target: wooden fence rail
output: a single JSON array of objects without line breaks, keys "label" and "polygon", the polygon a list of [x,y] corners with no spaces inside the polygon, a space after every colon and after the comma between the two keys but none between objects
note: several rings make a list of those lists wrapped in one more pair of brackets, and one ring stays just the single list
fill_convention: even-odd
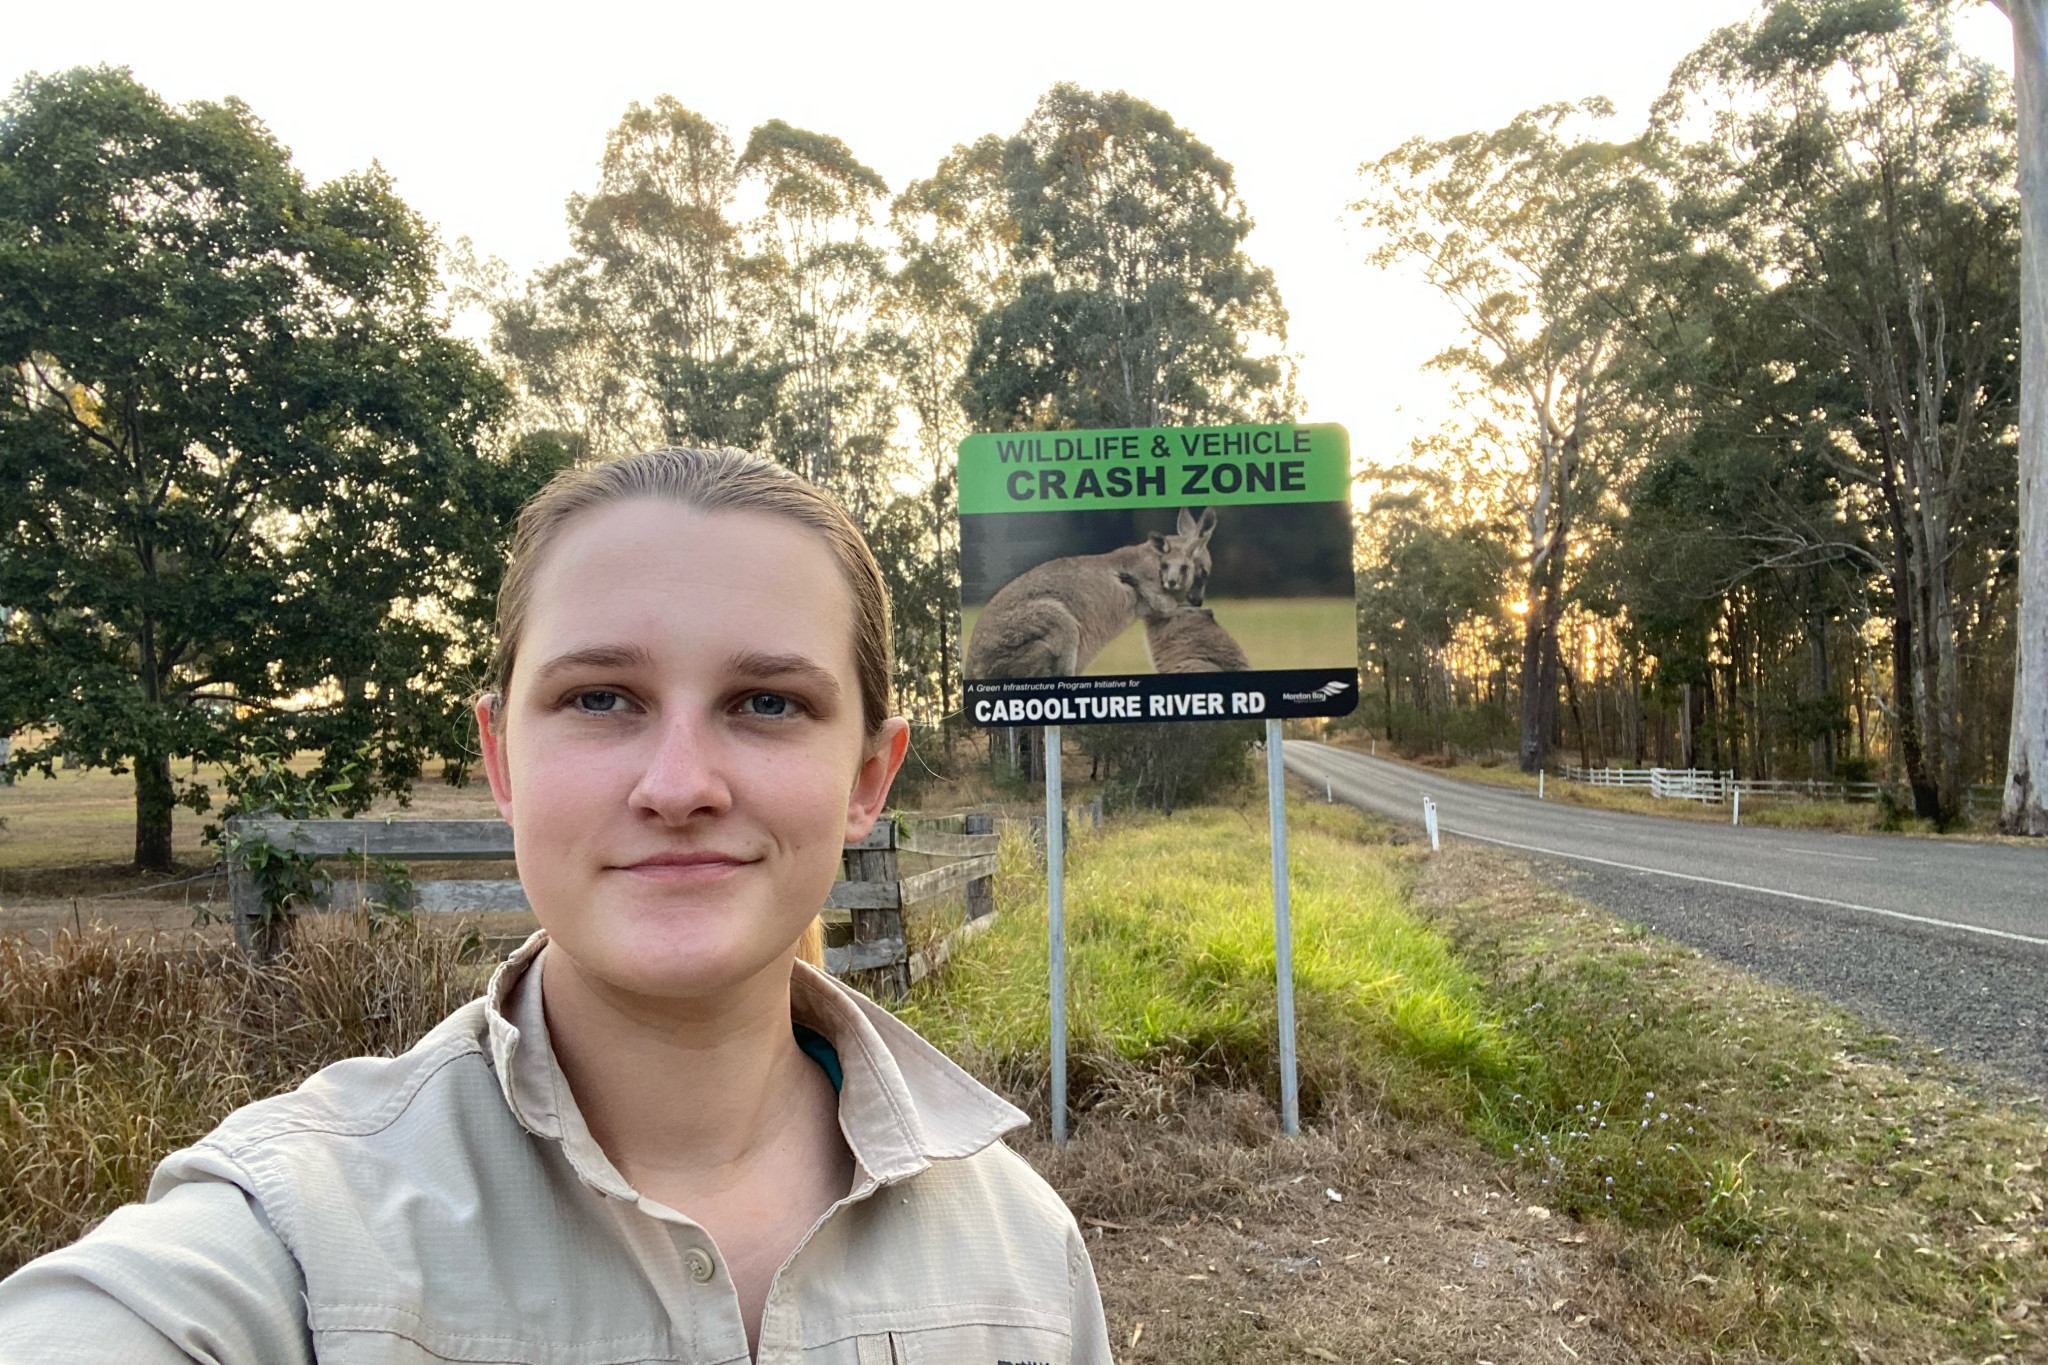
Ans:
[{"label": "wooden fence rail", "polygon": [[[998,842],[991,815],[972,814],[961,817],[908,817],[900,829],[895,821],[881,821],[861,843],[848,846],[843,855],[845,880],[834,884],[825,913],[827,932],[826,967],[838,976],[864,971],[871,993],[894,996],[906,993],[911,984],[943,964],[960,941],[985,927],[994,908],[993,887]],[[911,953],[906,940],[904,913],[908,907],[965,888],[966,922],[927,952]],[[902,878],[898,856],[903,853],[958,859],[943,866]]]},{"label": "wooden fence rail", "polygon": [[[999,839],[991,815],[915,816],[880,821],[867,837],[843,850],[844,880],[834,883],[824,913],[827,932],[826,967],[839,976],[862,971],[868,986],[896,996],[944,962],[962,936],[983,929],[994,908],[993,880]],[[393,898],[373,861],[501,861],[513,858],[512,829],[501,820],[295,820],[260,818],[229,821],[230,835],[239,840],[262,838],[277,848],[324,859],[360,861],[361,877],[334,880],[318,904],[298,908],[320,912],[355,912],[371,905],[389,905]],[[451,879],[414,882],[406,910],[428,913],[530,910],[517,879]],[[236,940],[245,952],[267,958],[280,948],[285,927],[266,918],[261,886],[238,859],[229,859],[229,903]],[[929,950],[912,954],[905,936],[904,910],[963,889],[967,922]],[[897,867],[901,852],[953,860],[904,878]]]}]

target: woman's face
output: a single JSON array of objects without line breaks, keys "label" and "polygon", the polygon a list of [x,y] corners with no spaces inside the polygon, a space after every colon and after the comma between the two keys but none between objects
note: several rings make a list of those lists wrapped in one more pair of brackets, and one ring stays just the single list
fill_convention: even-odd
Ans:
[{"label": "woman's face", "polygon": [[581,971],[633,995],[679,998],[709,996],[784,962],[829,893],[845,842],[865,835],[880,811],[908,740],[904,722],[892,719],[878,736],[865,734],[854,655],[852,591],[821,536],[783,518],[748,512],[703,512],[660,501],[638,499],[585,512],[562,532],[537,569],[514,674],[496,729],[483,723],[485,763],[500,811],[513,828],[520,875],[538,920]]}]

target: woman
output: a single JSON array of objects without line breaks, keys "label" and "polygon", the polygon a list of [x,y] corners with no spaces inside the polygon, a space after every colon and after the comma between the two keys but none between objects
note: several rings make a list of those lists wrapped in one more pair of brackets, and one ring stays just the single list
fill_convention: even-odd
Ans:
[{"label": "woman", "polygon": [[878,819],[907,744],[907,723],[889,714],[890,639],[885,591],[870,552],[841,508],[768,460],[671,449],[563,474],[522,511],[500,600],[495,689],[477,705],[485,766],[541,930],[496,973],[488,990],[397,1059],[355,1059],[324,1069],[296,1091],[243,1109],[158,1169],[148,1199],[0,1284],[0,1362],[311,1361],[714,1362],[1108,1361],[1094,1274],[1070,1213],[999,1137],[1027,1121],[883,1011],[819,971],[816,921],[846,844]]}]

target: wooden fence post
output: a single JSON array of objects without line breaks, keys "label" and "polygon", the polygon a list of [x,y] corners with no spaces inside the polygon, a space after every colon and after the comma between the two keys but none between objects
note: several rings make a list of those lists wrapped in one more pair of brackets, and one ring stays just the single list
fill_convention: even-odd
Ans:
[{"label": "wooden fence post", "polygon": [[[900,883],[896,828],[893,820],[886,815],[860,847],[846,849],[843,854],[844,873],[849,882],[878,883],[897,889]],[[887,942],[904,943],[907,932],[899,893],[889,908],[851,908],[852,945]],[[871,995],[886,999],[906,994],[911,984],[908,961],[868,969]]]},{"label": "wooden fence post", "polygon": [[[248,869],[232,853],[228,859],[228,888],[231,925],[237,946],[246,956],[259,963],[267,963],[275,959],[288,942],[292,925],[288,915],[273,919],[267,918],[261,890]],[[251,834],[253,822],[236,819],[227,822],[231,839]]]},{"label": "wooden fence post", "polygon": [[[971,921],[993,913],[994,907],[993,875],[970,881],[965,888],[965,911],[967,919]],[[993,816],[988,814],[967,814],[964,819],[964,832],[969,835],[986,835],[995,833]]]}]

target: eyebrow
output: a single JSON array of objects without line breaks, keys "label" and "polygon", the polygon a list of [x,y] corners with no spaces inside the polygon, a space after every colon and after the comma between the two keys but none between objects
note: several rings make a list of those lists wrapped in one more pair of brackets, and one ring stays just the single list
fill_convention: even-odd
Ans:
[{"label": "eyebrow", "polygon": [[[729,673],[756,679],[796,679],[818,693],[828,702],[837,702],[842,697],[842,687],[830,670],[801,654],[748,651],[731,656],[726,663]],[[652,654],[637,644],[609,644],[568,651],[549,659],[536,670],[536,681],[584,669],[623,669],[652,667]]]},{"label": "eyebrow", "polygon": [[755,678],[795,678],[816,691],[827,701],[837,702],[843,694],[839,682],[830,670],[802,654],[779,654],[750,651],[732,656],[728,661],[728,668],[732,673]]},{"label": "eyebrow", "polygon": [[594,646],[566,652],[550,659],[536,670],[536,680],[582,669],[620,669],[651,666],[652,656],[640,645],[623,644]]}]

